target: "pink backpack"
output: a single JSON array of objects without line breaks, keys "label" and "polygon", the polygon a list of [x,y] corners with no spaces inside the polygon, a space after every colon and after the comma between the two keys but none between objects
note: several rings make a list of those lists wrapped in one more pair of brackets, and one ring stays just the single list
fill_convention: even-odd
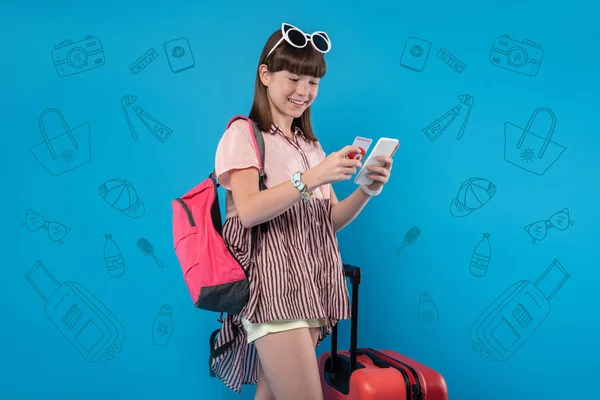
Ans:
[{"label": "pink backpack", "polygon": [[[201,309],[223,313],[236,314],[242,310],[249,297],[249,284],[246,272],[239,262],[229,250],[222,236],[222,222],[217,189],[219,185],[214,169],[209,177],[182,196],[172,201],[172,220],[174,248],[183,273],[184,280],[195,306]],[[267,189],[264,183],[266,176],[264,169],[264,144],[262,132],[256,123],[244,116],[234,116],[227,125],[227,129],[237,119],[245,119],[254,137],[253,141],[259,162],[259,190]],[[255,248],[258,226],[253,226],[251,251]],[[260,225],[263,233],[267,231],[267,222]]]}]

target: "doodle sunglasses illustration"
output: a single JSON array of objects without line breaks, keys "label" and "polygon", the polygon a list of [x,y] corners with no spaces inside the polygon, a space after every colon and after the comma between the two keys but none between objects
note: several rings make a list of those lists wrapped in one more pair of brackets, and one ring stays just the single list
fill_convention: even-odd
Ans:
[{"label": "doodle sunglasses illustration", "polygon": [[564,231],[575,224],[570,218],[569,210],[566,208],[557,212],[546,220],[542,220],[525,226],[524,229],[531,237],[533,242],[544,240],[546,237],[548,230],[554,228],[560,231]]},{"label": "doodle sunglasses illustration", "polygon": [[53,221],[48,221],[45,217],[30,209],[26,209],[26,215],[25,219],[21,224],[21,226],[25,226],[29,231],[36,231],[40,229],[45,229],[48,233],[48,238],[53,241],[62,244],[63,242],[63,238],[70,232],[71,228],[63,224]]},{"label": "doodle sunglasses illustration", "polygon": [[316,50],[324,54],[331,50],[331,42],[327,34],[322,31],[317,31],[310,34],[305,33],[298,28],[290,24],[282,23],[281,32],[282,30],[282,37],[273,47],[268,54],[267,59],[273,51],[285,40],[291,45],[297,48],[303,48],[310,42]]}]

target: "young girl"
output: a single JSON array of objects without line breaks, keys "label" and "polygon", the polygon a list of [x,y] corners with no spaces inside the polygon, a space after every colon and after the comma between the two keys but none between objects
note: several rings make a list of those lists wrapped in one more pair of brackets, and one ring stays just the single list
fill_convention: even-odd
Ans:
[{"label": "young girl", "polygon": [[[240,393],[242,384],[257,384],[255,399],[323,399],[315,348],[331,332],[332,326],[342,319],[350,318],[348,293],[337,241],[336,233],[355,218],[371,197],[378,194],[390,175],[392,159],[388,157],[377,158],[386,164],[382,167],[374,167],[368,176],[375,180],[371,185],[361,187],[339,203],[330,183],[351,179],[362,163],[344,156],[358,148],[347,146],[327,157],[313,132],[310,120],[310,108],[317,96],[320,80],[326,73],[325,55],[332,47],[327,33],[321,32],[307,34],[286,23],[269,37],[259,59],[253,104],[249,116],[264,131],[266,190],[258,191],[259,161],[253,146],[252,135],[246,121],[237,119],[224,133],[217,147],[215,169],[219,182],[226,190],[226,218],[223,228],[223,235],[228,247],[246,269],[250,285],[250,299],[239,315],[227,315],[215,344],[215,348],[231,341],[231,346],[211,363],[212,370],[232,390]],[[259,232],[256,248],[250,253],[251,228],[268,221],[267,233]]]}]

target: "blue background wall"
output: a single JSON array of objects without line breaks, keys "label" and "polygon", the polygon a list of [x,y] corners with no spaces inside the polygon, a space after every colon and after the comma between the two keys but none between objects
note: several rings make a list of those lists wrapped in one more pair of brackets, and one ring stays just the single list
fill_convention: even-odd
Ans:
[{"label": "blue background wall", "polygon": [[[394,349],[438,369],[447,379],[451,399],[554,399],[584,395],[600,365],[596,339],[598,324],[598,258],[593,248],[600,220],[597,209],[600,136],[598,125],[598,26],[585,2],[573,1],[561,5],[538,1],[502,2],[487,10],[474,1],[389,4],[381,2],[312,4],[223,2],[200,6],[186,1],[138,5],[113,2],[69,2],[3,6],[0,14],[3,42],[1,135],[3,187],[2,366],[0,397],[9,399],[60,398],[252,398],[254,388],[248,387],[238,396],[207,374],[208,335],[218,326],[216,315],[193,308],[174,253],[171,232],[171,201],[212,171],[215,147],[230,116],[250,110],[257,57],[266,39],[284,20],[309,32],[325,29],[333,40],[333,51],[327,55],[328,71],[313,110],[315,129],[327,153],[351,143],[356,135],[398,137],[401,143],[388,186],[339,237],[343,261],[361,266],[364,274],[360,310],[359,345]],[[518,296],[493,312],[484,310],[516,282],[535,282],[556,260],[569,277],[547,306],[534,287],[517,288]],[[53,66],[53,48],[67,39],[101,49],[103,64],[79,73]],[[58,109],[79,140],[76,152],[65,142],[57,146],[57,161],[50,161],[38,120],[46,109]],[[113,314],[77,340],[52,323],[70,324],[86,310],[75,285],[81,285]],[[539,69],[534,75],[530,65],[505,70],[489,60],[498,37],[509,34],[511,45],[532,50],[537,42]],[[520,150],[515,142],[535,110],[545,106],[555,114],[555,129],[545,159],[536,159],[542,143],[530,134]],[[161,142],[132,115],[137,142],[130,130],[120,101],[126,96],[173,132]],[[127,180],[143,203],[137,214],[119,212],[130,203],[114,202],[114,190],[102,197],[98,187],[116,178]],[[500,348],[520,336],[504,361],[485,360],[474,349],[470,332],[480,315],[488,317],[475,332],[478,344]],[[452,215],[451,202],[469,178],[482,178],[473,187],[479,197],[460,198],[475,211],[461,218]],[[41,293],[53,293],[52,280],[43,280],[44,266],[60,284],[72,283],[60,291],[63,309],[47,303],[25,276],[31,271]],[[457,105],[463,108],[446,130],[432,142],[422,130]],[[487,252],[475,247],[487,232],[492,256],[482,277],[471,273],[471,258]],[[98,362],[85,356],[85,348],[98,339],[112,347],[114,358]],[[106,233],[117,243],[124,263],[110,272],[105,258]],[[170,65],[164,43],[180,38],[189,55]],[[42,120],[50,138],[65,132],[56,114],[49,113]],[[534,120],[532,132],[544,137],[552,119],[542,112]],[[151,48],[157,57],[141,71],[131,66]],[[541,286],[547,293],[561,276],[557,263]],[[461,140],[456,139],[469,107],[458,96],[469,94],[474,101]],[[526,227],[533,223],[541,234],[549,220],[546,238],[533,242]],[[413,243],[394,255],[413,226],[421,232]],[[340,199],[356,188],[350,181],[334,185]],[[140,251],[136,242],[146,238],[158,261]],[[348,322],[341,329],[340,346],[348,346]],[[566,208],[573,223],[552,215]],[[424,51],[425,63],[414,57],[417,43]],[[106,330],[111,323],[121,323],[124,332]],[[65,59],[69,44],[58,49],[58,59]],[[419,306],[419,299],[428,295],[434,303]],[[550,167],[540,175],[528,171],[540,167]],[[511,330],[501,321],[518,321]],[[158,314],[164,304],[171,317]],[[317,351],[328,350],[329,339]]]}]

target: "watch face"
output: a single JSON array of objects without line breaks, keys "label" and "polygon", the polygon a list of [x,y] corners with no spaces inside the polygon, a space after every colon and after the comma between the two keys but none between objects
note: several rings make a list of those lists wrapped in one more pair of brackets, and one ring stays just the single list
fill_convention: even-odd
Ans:
[{"label": "watch face", "polygon": [[295,186],[297,186],[301,185],[301,174],[297,172],[293,174],[292,180]]}]

